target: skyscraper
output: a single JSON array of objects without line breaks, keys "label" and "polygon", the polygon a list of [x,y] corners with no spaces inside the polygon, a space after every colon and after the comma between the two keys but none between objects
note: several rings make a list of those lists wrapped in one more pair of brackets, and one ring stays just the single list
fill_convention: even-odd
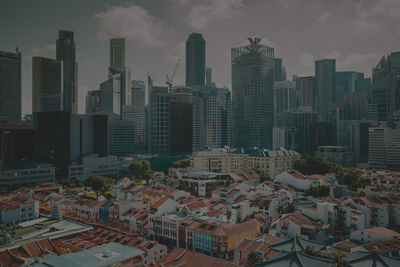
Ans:
[{"label": "skyscraper", "polygon": [[298,77],[296,83],[299,95],[299,106],[310,106],[315,112],[316,108],[315,99],[314,100],[315,94],[315,80],[314,76],[309,76],[307,77]]},{"label": "skyscraper", "polygon": [[282,59],[280,58],[274,58],[274,81],[283,81],[283,70]]},{"label": "skyscraper", "polygon": [[122,69],[125,68],[125,39],[123,38],[113,38],[115,39],[110,39],[110,68],[118,69]]},{"label": "skyscraper", "polygon": [[186,86],[205,86],[205,67],[206,69],[205,60],[205,41],[200,33],[191,33],[186,43]]},{"label": "skyscraper", "polygon": [[109,77],[116,74],[120,74],[120,110],[119,114],[122,114],[122,106],[131,104],[131,74],[130,69],[125,66],[125,38],[115,38],[110,40],[110,58]]},{"label": "skyscraper", "polygon": [[205,88],[207,89],[196,88],[193,94],[193,112],[192,133],[193,151],[198,151],[204,149],[205,147],[216,148],[231,144],[231,94],[227,88]]},{"label": "skyscraper", "polygon": [[145,86],[144,81],[137,80],[133,80],[131,84],[131,104],[135,106],[142,106],[144,109],[145,103]]},{"label": "skyscraper", "polygon": [[255,146],[270,149],[272,148],[272,129],[274,126],[274,105],[273,101],[274,95],[274,49],[261,44],[259,38],[249,39],[250,45],[232,49],[232,84],[233,102],[232,106],[233,116],[232,140],[235,147],[248,147]]},{"label": "skyscraper", "polygon": [[184,154],[192,152],[192,88],[180,86],[172,87],[171,94],[171,154]]},{"label": "skyscraper", "polygon": [[357,72],[353,71],[342,71],[340,72],[336,72],[336,102],[340,101],[344,98],[344,94],[347,92],[364,91],[368,81],[364,81],[364,73]]},{"label": "skyscraper", "polygon": [[63,66],[62,61],[47,58],[39,57],[33,57],[32,60],[32,112],[47,111],[51,111],[62,110],[63,106],[62,100],[63,96]]},{"label": "skyscraper", "polygon": [[336,98],[336,92],[335,94],[336,84],[336,59],[324,59],[315,61],[315,90],[317,102],[317,110],[320,120],[325,121],[328,119],[327,109],[326,108],[328,103],[335,102]]},{"label": "skyscraper", "polygon": [[17,49],[16,53],[0,51],[0,119],[13,120],[21,120],[21,54]]},{"label": "skyscraper", "polygon": [[74,38],[74,32],[61,30],[59,32],[59,37],[56,42],[56,59],[63,62],[63,110],[67,111],[71,111],[73,113],[78,113],[78,66],[76,60],[76,44]]},{"label": "skyscraper", "polygon": [[121,85],[120,87],[121,79],[121,73],[117,73],[113,74],[110,74],[108,80],[100,84],[100,110],[103,112],[110,112],[121,115],[120,114],[121,110],[120,93]]},{"label": "skyscraper", "polygon": [[86,114],[91,114],[96,113],[101,111],[100,92],[100,90],[91,90],[93,91],[88,91],[86,98]]},{"label": "skyscraper", "polygon": [[396,110],[397,81],[395,72],[392,70],[390,62],[386,56],[383,56],[377,65],[373,70],[371,89],[370,88],[369,94],[368,115],[369,119],[381,121],[388,121],[393,112]]},{"label": "skyscraper", "polygon": [[149,89],[148,128],[148,141],[149,151],[154,154],[170,154],[170,96],[168,87],[161,87],[153,86],[151,76],[148,77],[149,82],[148,89]]},{"label": "skyscraper", "polygon": [[296,108],[297,106],[296,87],[296,83],[291,81],[277,81],[279,82],[274,82],[274,102],[275,114],[283,112],[284,110],[288,110]]}]

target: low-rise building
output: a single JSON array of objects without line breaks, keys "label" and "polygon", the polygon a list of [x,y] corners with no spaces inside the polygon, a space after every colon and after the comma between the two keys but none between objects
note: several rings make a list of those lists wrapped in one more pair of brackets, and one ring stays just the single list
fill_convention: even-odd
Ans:
[{"label": "low-rise building", "polygon": [[275,181],[282,184],[292,186],[298,190],[304,191],[308,190],[312,187],[316,186],[317,187],[324,184],[331,185],[336,185],[336,178],[334,174],[328,175],[315,175],[317,174],[306,176],[302,174],[298,171],[293,169],[288,170],[283,172],[276,176]]},{"label": "low-rise building", "polygon": [[213,190],[220,186],[224,186],[228,185],[231,179],[229,175],[225,174],[216,173],[210,172],[194,172],[188,173],[183,174],[179,182],[182,189],[195,195],[205,197],[205,196],[210,197]]},{"label": "low-rise building", "polygon": [[36,184],[40,184],[44,182],[55,182],[55,167],[50,164],[46,163],[40,163],[35,161],[27,160],[18,160],[0,166],[0,192],[8,192],[19,187],[32,185]]},{"label": "low-rise building", "polygon": [[83,180],[90,176],[98,176],[115,177],[119,177],[119,164],[116,156],[100,157],[99,158],[95,153],[87,157],[83,157],[80,163],[75,163],[69,166],[69,178],[77,178]]},{"label": "low-rise building", "polygon": [[318,148],[316,152],[315,151],[315,156],[334,163],[344,166],[352,166],[353,164],[353,154],[352,152],[347,150],[347,147],[341,146],[318,146]]},{"label": "low-rise building", "polygon": [[39,215],[39,205],[38,201],[37,201],[20,196],[18,196],[15,198],[7,201],[7,200],[0,202],[0,220],[1,224],[8,224],[21,222],[36,219]]},{"label": "low-rise building", "polygon": [[395,238],[399,239],[400,238],[400,234],[389,229],[382,227],[372,227],[374,228],[363,229],[356,231],[352,232],[350,235],[351,240],[361,243],[365,243],[382,241],[385,240]]}]

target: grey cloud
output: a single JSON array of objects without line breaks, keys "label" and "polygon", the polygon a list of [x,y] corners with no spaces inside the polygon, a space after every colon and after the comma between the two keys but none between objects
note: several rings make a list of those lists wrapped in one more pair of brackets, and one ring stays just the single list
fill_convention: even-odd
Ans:
[{"label": "grey cloud", "polygon": [[114,37],[123,37],[127,39],[137,40],[149,46],[157,46],[165,44],[164,38],[166,29],[159,19],[150,15],[148,11],[142,7],[133,4],[128,6],[116,6],[110,7],[104,12],[98,13],[94,15],[95,18],[98,23],[98,38],[104,41]]}]

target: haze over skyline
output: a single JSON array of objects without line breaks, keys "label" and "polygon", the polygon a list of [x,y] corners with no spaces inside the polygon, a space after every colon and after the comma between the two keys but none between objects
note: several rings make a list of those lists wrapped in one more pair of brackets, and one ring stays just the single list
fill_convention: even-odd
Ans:
[{"label": "haze over skyline", "polygon": [[[400,2],[396,0],[334,1],[310,0],[279,0],[269,1],[253,0],[207,0],[203,1],[187,0],[109,1],[105,0],[91,1],[31,1],[15,0],[13,1],[2,1],[0,11],[2,26],[0,32],[2,39],[0,50],[11,51],[18,47],[22,54],[22,115],[31,113],[32,99],[32,56],[41,56],[55,58],[55,43],[58,31],[62,29],[74,31],[77,48],[79,99],[79,112],[83,114],[86,94],[88,90],[97,90],[99,86],[107,77],[107,69],[109,65],[109,39],[115,37],[126,37],[126,65],[132,69],[132,79],[145,80],[147,72],[151,73],[156,84],[165,85],[165,76],[172,72],[179,58],[184,60],[185,42],[191,32],[201,32],[206,42],[206,65],[213,69],[213,80],[220,86],[231,88],[231,48],[239,46],[247,43],[246,37],[258,36],[263,39],[262,43],[275,48],[275,55],[282,58],[290,80],[293,73],[300,76],[314,74],[314,60],[322,58],[337,58],[337,71],[352,70],[363,72],[370,78],[372,68],[376,65],[381,57],[397,49],[396,45],[400,44],[400,27],[398,23],[400,15]],[[184,64],[180,64],[174,84],[184,84],[185,75]]]}]

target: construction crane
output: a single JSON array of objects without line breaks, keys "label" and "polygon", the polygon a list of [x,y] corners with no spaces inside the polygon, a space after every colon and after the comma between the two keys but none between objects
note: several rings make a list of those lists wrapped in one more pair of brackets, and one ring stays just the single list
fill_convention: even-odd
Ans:
[{"label": "construction crane", "polygon": [[173,85],[173,81],[175,77],[176,73],[181,61],[181,59],[179,59],[171,76],[170,78],[169,75],[166,75],[166,79],[167,79],[166,83],[169,87],[170,91],[172,89]]}]

